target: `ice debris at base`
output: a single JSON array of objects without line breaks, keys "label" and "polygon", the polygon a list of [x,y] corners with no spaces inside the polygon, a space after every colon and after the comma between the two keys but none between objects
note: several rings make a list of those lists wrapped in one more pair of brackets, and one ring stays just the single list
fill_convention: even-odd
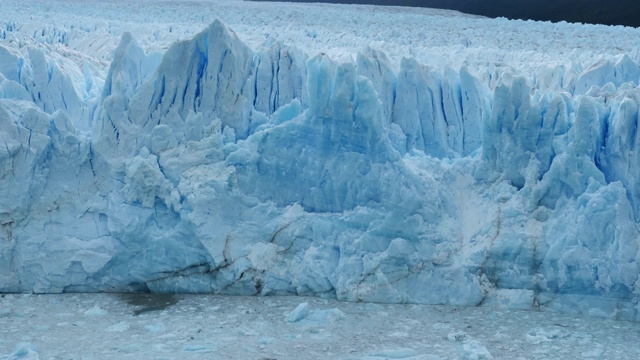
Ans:
[{"label": "ice debris at base", "polygon": [[[309,295],[351,301],[497,306],[571,312],[640,321],[640,227],[640,176],[637,127],[640,98],[638,56],[626,54],[569,68],[540,65],[535,71],[495,67],[480,73],[478,66],[432,67],[408,56],[396,63],[374,48],[363,49],[348,61],[320,53],[308,53],[277,40],[251,48],[218,19],[199,33],[156,52],[146,52],[131,33],[123,33],[107,72],[80,55],[18,37],[0,39],[0,292],[152,291],[256,295]],[[4,31],[15,31],[9,22]]]},{"label": "ice debris at base", "polygon": [[127,322],[123,321],[116,324],[109,326],[106,330],[106,331],[111,332],[124,332],[128,330],[129,330],[130,326]]},{"label": "ice debris at base", "polygon": [[478,341],[469,337],[465,332],[461,331],[452,331],[447,335],[446,339],[452,342],[460,343],[459,351],[461,359],[468,360],[492,360],[493,356],[489,352],[484,345]]},{"label": "ice debris at base", "polygon": [[39,355],[32,343],[24,342],[16,345],[15,350],[9,355],[8,360],[39,360]]},{"label": "ice debris at base", "polygon": [[331,322],[344,320],[346,316],[342,311],[336,308],[326,309],[310,310],[308,302],[305,302],[300,304],[285,317],[285,321],[291,323],[295,323],[301,326],[308,327],[312,327],[323,326]]},{"label": "ice debris at base", "polygon": [[399,349],[395,349],[383,350],[372,355],[372,357],[376,358],[391,359],[400,359],[413,358],[419,355],[415,350],[408,348],[403,348]]},{"label": "ice debris at base", "polygon": [[[579,316],[527,311],[528,312],[481,307],[459,307],[420,305],[388,304],[373,307],[366,303],[344,302],[316,298],[195,295],[180,295],[177,303],[164,309],[136,314],[136,307],[122,294],[97,294],[7,295],[1,302],[15,312],[2,320],[0,331],[0,360],[12,359],[21,342],[29,342],[41,359],[173,359],[192,358],[237,360],[256,359],[292,359],[381,360],[385,359],[434,360],[486,359],[490,356],[497,360],[560,359],[567,360],[594,359],[637,360],[640,356],[640,346],[631,346],[637,339],[637,323],[616,321]],[[342,313],[346,319],[308,326],[303,324],[317,311],[331,310]],[[310,314],[300,322],[285,322],[285,314],[303,301],[309,304]],[[108,311],[108,315],[87,320],[82,311],[95,306]],[[162,332],[148,331],[159,324],[164,328]],[[39,330],[35,324],[51,330]]]},{"label": "ice debris at base", "polygon": [[296,307],[293,311],[286,316],[285,321],[290,322],[296,322],[301,320],[305,318],[309,313],[309,305],[307,302],[303,303],[302,303]]},{"label": "ice debris at base", "polygon": [[107,311],[102,309],[98,306],[97,305],[87,310],[84,313],[85,316],[92,317],[101,316],[105,316],[109,313]]}]

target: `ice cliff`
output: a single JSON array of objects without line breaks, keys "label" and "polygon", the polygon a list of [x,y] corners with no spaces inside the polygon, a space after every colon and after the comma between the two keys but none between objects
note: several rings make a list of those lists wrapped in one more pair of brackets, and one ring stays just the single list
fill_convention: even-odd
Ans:
[{"label": "ice cliff", "polygon": [[640,321],[640,163],[638,121],[640,67],[627,56],[602,61],[576,74],[562,66],[537,68],[534,78],[498,71],[490,76],[463,68],[433,68],[408,57],[395,67],[383,52],[365,48],[353,61],[338,61],[325,54],[308,54],[275,40],[252,49],[217,20],[194,38],[176,42],[163,54],[146,53],[129,33],[123,35],[103,84],[95,72],[36,48],[19,50],[0,46],[0,292],[148,291],[264,295],[316,295],[350,301],[505,306],[513,308],[568,311]]}]

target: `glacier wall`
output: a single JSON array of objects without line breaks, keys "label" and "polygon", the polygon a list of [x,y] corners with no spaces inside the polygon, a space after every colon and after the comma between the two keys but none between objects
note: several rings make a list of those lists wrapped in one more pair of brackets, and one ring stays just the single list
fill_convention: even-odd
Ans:
[{"label": "glacier wall", "polygon": [[148,291],[264,295],[291,294],[325,296],[350,301],[504,306],[512,308],[567,311],[628,320],[640,320],[639,243],[640,172],[637,152],[640,67],[627,56],[602,61],[576,75],[562,66],[537,69],[533,78],[498,70],[489,77],[467,68],[432,68],[406,57],[396,67],[383,52],[367,48],[351,61],[337,61],[324,54],[310,55],[274,40],[251,49],[218,20],[193,38],[174,43],[164,54],[147,54],[129,33],[123,35],[103,84],[90,66],[82,67],[37,48],[20,51],[0,45],[0,144],[0,292]]}]

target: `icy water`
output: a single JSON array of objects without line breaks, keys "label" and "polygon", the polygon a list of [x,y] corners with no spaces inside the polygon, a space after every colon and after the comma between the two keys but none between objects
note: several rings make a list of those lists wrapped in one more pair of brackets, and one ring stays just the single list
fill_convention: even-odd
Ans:
[{"label": "icy water", "polygon": [[[412,359],[416,360],[467,359],[640,359],[640,324],[539,312],[509,311],[486,308],[463,308],[434,306],[345,303],[314,298],[286,297],[239,297],[192,295],[63,294],[59,295],[3,295],[0,299],[0,359],[279,359]],[[298,322],[288,322],[296,317],[289,315],[297,308]],[[300,305],[308,302],[308,312]]]},{"label": "icy water", "polygon": [[121,294],[122,298],[130,305],[138,307],[133,313],[135,315],[139,315],[146,312],[163,310],[167,308],[168,306],[176,304],[178,301],[177,296],[173,294],[157,294],[135,293],[130,293],[126,294]]}]

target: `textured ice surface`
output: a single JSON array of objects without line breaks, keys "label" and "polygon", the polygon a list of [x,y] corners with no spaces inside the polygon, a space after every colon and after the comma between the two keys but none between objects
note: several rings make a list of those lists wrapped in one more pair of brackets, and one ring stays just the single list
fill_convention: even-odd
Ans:
[{"label": "textured ice surface", "polygon": [[[561,359],[571,360],[600,359],[634,360],[640,357],[640,348],[634,344],[638,337],[638,323],[597,319],[580,316],[500,309],[419,305],[349,303],[315,298],[283,297],[237,297],[202,295],[175,295],[176,303],[165,308],[142,312],[141,305],[133,306],[125,294],[72,294],[38,295],[7,294],[0,302],[8,311],[0,328],[0,359],[206,359],[219,358],[233,360],[260,359],[289,359],[386,360],[391,359],[426,360],[492,359],[496,360]],[[293,323],[286,321],[286,315],[301,303],[308,302],[309,311],[307,318]],[[84,313],[95,307],[105,310],[109,315],[89,318]],[[164,296],[148,295],[152,303],[164,303]]]},{"label": "textured ice surface", "polygon": [[[9,0],[0,39],[0,292],[151,291],[259,295],[298,294],[357,301],[497,306],[574,312],[639,321],[639,239],[640,173],[636,151],[640,73],[637,49],[629,46],[639,33],[635,29],[515,22],[464,17],[457,13],[421,10],[416,15],[397,8],[339,7],[337,12],[318,5],[256,4],[239,2],[146,4],[144,15],[132,10],[141,4],[101,3],[89,10],[75,2],[35,1],[54,13],[76,14],[75,20],[46,19],[41,7],[28,14],[21,4]],[[353,16],[344,27],[323,27],[322,18]],[[577,31],[589,38],[582,49],[568,50],[577,41],[568,35]],[[176,21],[154,24],[153,14]],[[186,23],[195,16],[210,25]],[[405,27],[387,29],[389,19]],[[423,31],[410,28],[415,23],[427,24]],[[271,36],[289,26],[280,39]],[[465,34],[447,32],[454,25]]]}]

